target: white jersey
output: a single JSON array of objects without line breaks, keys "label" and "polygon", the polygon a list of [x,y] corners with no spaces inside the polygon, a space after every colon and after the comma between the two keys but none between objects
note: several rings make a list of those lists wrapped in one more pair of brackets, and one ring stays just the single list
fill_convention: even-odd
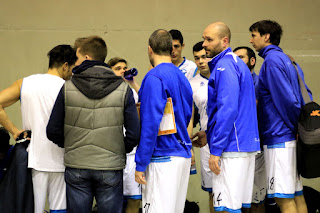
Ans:
[{"label": "white jersey", "polygon": [[189,81],[196,75],[197,69],[197,65],[192,61],[188,60],[184,57],[183,56],[184,60],[181,64],[180,64],[178,68],[179,68]]},{"label": "white jersey", "polygon": [[64,149],[59,147],[47,138],[46,133],[46,128],[55,102],[58,94],[65,81],[60,77],[49,74],[35,74],[23,79],[21,90],[21,106],[23,129],[30,130],[32,131],[31,141],[27,150],[28,152],[28,167],[38,171],[55,172],[64,172],[65,168],[64,163]]},{"label": "white jersey", "polygon": [[195,104],[199,111],[200,117],[200,126],[201,130],[205,131],[207,129],[208,117],[206,109],[207,109],[208,93],[208,79],[205,77],[199,74],[198,74],[193,78],[192,78],[190,82],[193,92],[193,99]]}]

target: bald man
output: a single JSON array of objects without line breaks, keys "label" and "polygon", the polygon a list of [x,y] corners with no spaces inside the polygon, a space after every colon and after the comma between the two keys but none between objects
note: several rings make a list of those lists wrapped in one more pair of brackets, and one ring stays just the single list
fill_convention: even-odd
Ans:
[{"label": "bald man", "polygon": [[205,48],[207,57],[213,59],[208,63],[211,73],[208,84],[208,98],[207,111],[208,115],[207,138],[210,150],[209,167],[213,173],[212,182],[212,186],[215,211],[232,212],[241,212],[241,207],[250,208],[251,202],[254,174],[255,156],[260,150],[256,110],[255,89],[249,68],[239,57],[234,54],[229,46],[230,43],[231,33],[227,25],[221,22],[216,22],[209,25],[204,31],[202,36],[204,40],[203,47]]}]

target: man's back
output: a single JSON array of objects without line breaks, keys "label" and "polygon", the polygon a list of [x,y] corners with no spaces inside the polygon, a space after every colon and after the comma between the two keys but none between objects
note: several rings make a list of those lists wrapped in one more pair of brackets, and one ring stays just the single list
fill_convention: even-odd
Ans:
[{"label": "man's back", "polygon": [[32,135],[31,142],[29,146],[29,156],[28,167],[41,171],[58,172],[63,172],[65,168],[63,162],[64,150],[52,143],[46,136],[46,127],[56,98],[64,82],[64,80],[60,77],[48,74],[36,74],[23,79],[21,90],[21,110],[22,114],[23,128],[32,131]]},{"label": "man's back", "polygon": [[[126,152],[123,133],[123,127],[125,120],[125,109],[127,93],[131,91],[121,77],[116,76],[108,67],[97,65],[89,61],[84,63],[88,64],[89,68],[85,66],[79,66],[79,72],[75,71],[73,78],[70,82],[66,82],[64,87],[65,101],[64,135],[65,155],[65,163],[67,167],[84,169],[107,170],[120,170],[124,168],[125,164],[125,154]],[[108,161],[104,159],[113,159]],[[134,101],[132,97],[133,105]]]},{"label": "man's back", "polygon": [[[146,127],[152,129],[158,128],[163,115],[163,109],[154,109],[159,105],[165,105],[167,98],[171,97],[173,102],[173,107],[175,115],[175,120],[177,131],[175,134],[165,135],[152,138],[156,139],[154,151],[149,155],[158,156],[173,156],[190,157],[191,142],[188,135],[187,127],[191,117],[192,109],[192,90],[188,81],[179,70],[172,63],[162,63],[157,66],[146,75],[139,91],[139,96],[141,103],[140,113],[141,115],[141,124],[142,128]],[[148,133],[141,131],[141,140],[149,140]],[[145,167],[146,165],[145,159],[140,159],[142,156],[136,155],[137,166],[142,160]],[[146,147],[139,146],[137,152],[138,154],[140,149],[145,149]],[[154,134],[158,134],[158,129],[153,132],[154,133]],[[149,99],[152,94],[152,101]],[[153,125],[157,125],[154,128]]]},{"label": "man's back", "polygon": [[278,46],[270,45],[260,51],[259,53],[265,60],[260,71],[259,78],[259,92],[258,111],[259,125],[261,137],[265,145],[267,145],[294,140],[297,129],[297,124],[302,102],[297,73],[288,56],[284,54]]}]

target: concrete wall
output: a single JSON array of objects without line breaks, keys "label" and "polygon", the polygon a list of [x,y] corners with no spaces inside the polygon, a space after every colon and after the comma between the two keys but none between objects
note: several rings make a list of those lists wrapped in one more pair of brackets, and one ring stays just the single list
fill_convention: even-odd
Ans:
[{"label": "concrete wall", "polygon": [[[319,102],[320,92],[319,82],[320,78],[317,73],[320,66],[320,26],[318,22],[320,18],[319,10],[320,0],[280,0],[258,1],[244,0],[240,1],[234,0],[217,1],[213,0],[203,0],[198,1],[182,0],[168,1],[170,0],[104,1],[100,0],[84,1],[67,0],[63,1],[33,0],[26,1],[18,0],[9,1],[1,0],[0,15],[0,58],[1,62],[0,73],[0,90],[6,88],[16,80],[35,73],[43,73],[47,71],[48,60],[46,54],[53,46],[64,43],[72,44],[76,38],[95,34],[101,36],[106,40],[109,52],[106,60],[118,55],[127,59],[130,67],[135,67],[140,71],[137,79],[140,84],[148,69],[149,65],[147,53],[147,40],[153,31],[160,28],[169,30],[173,28],[179,29],[183,33],[186,44],[183,55],[192,60],[192,46],[201,39],[202,32],[207,25],[214,21],[223,21],[230,27],[232,34],[231,47],[246,45],[251,46],[249,42],[250,34],[248,29],[251,24],[262,19],[272,19],[277,21],[283,26],[284,34],[280,45],[286,53],[292,55],[304,70],[306,82],[313,92],[314,99]],[[200,190],[200,174],[190,178],[190,187],[188,198],[200,202],[202,212],[207,212],[207,194]],[[21,116],[19,110],[19,102],[6,110],[11,119],[21,128]],[[320,190],[320,179],[306,182]],[[256,71],[258,71],[263,61],[259,56]]]}]

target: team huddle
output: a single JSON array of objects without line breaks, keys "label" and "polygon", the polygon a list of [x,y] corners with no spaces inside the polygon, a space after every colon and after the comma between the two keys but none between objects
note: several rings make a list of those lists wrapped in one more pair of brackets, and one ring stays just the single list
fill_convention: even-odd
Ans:
[{"label": "team huddle", "polygon": [[[302,68],[295,69],[292,58],[284,53],[279,46],[283,29],[276,21],[262,20],[251,25],[249,29],[251,33],[250,43],[264,61],[258,76],[255,72],[256,55],[251,48],[244,46],[230,49],[231,32],[228,26],[221,22],[215,22],[207,26],[202,33],[202,40],[193,46],[194,63],[181,55],[185,44],[180,30],[155,30],[149,38],[148,51],[150,67],[140,86],[133,77],[125,78],[128,62],[120,57],[111,58],[106,64],[107,45],[100,36],[79,37],[73,45],[58,45],[48,52],[49,68],[47,74],[35,74],[19,80],[0,92],[0,123],[15,139],[25,130],[31,130],[32,134],[28,148],[28,168],[31,168],[34,199],[34,213],[43,213],[47,197],[51,212],[91,212],[94,197],[98,212],[122,212],[125,205],[125,212],[138,212],[141,206],[144,213],[180,213],[184,211],[190,174],[196,173],[193,147],[200,147],[201,188],[209,194],[210,212],[264,212],[264,203],[267,198],[273,199],[282,212],[306,213],[307,209],[296,164],[296,139],[299,113],[304,104],[299,85],[298,74],[304,80]],[[19,100],[21,104],[23,130],[16,127],[3,110]],[[198,122],[200,130],[194,134],[193,129]],[[310,99],[312,94],[308,88]]]}]

